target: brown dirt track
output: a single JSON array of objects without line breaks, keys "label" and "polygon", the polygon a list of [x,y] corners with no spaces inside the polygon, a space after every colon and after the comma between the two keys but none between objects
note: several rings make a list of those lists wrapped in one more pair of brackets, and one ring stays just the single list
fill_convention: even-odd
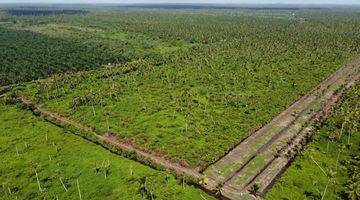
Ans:
[{"label": "brown dirt track", "polygon": [[[286,167],[289,162],[296,154],[298,146],[302,145],[304,140],[311,129],[312,122],[324,117],[329,110],[334,106],[344,91],[359,79],[360,58],[342,67],[326,79],[317,87],[307,95],[301,98],[276,117],[269,123],[253,134],[246,139],[221,159],[204,171],[205,174],[212,179],[223,184],[222,194],[232,199],[244,199],[243,194],[247,194],[250,187],[255,183],[260,184],[260,193],[264,194]],[[293,155],[286,155],[287,151],[291,151]]]}]

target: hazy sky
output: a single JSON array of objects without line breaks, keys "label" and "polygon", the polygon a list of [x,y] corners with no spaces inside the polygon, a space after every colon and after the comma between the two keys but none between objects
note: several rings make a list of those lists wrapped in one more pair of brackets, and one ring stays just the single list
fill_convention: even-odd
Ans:
[{"label": "hazy sky", "polygon": [[320,4],[360,4],[360,0],[0,0],[0,3],[20,3],[18,2],[25,3],[240,3],[238,4],[245,3],[289,3],[298,4],[296,3],[305,4],[313,4],[311,3]]}]

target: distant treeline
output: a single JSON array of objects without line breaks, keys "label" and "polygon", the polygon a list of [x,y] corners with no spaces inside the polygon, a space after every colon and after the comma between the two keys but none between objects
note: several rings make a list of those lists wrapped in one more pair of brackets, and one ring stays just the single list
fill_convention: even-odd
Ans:
[{"label": "distant treeline", "polygon": [[48,15],[67,14],[85,14],[89,12],[90,11],[82,10],[63,10],[55,9],[57,10],[41,9],[8,9],[10,10],[6,10],[6,12],[12,15]]},{"label": "distant treeline", "polygon": [[152,8],[157,9],[155,8],[162,9],[236,9],[257,10],[292,10],[311,9],[323,9],[327,7],[322,7],[298,5],[265,5],[267,4],[261,5],[250,5],[222,4],[132,4],[130,5],[126,5],[126,7],[135,8]]},{"label": "distant treeline", "polygon": [[242,9],[261,10],[265,10],[269,9],[274,10],[298,10],[301,8],[291,7],[260,7],[242,6],[226,5],[206,4],[135,4],[131,5],[127,5],[126,7],[139,8],[151,8],[170,9]]}]

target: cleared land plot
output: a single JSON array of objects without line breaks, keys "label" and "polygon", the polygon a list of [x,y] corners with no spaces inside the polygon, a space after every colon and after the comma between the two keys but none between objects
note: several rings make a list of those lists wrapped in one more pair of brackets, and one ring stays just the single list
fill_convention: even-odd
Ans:
[{"label": "cleared land plot", "polygon": [[[53,125],[27,111],[12,105],[6,105],[0,104],[0,149],[1,162],[0,167],[0,199],[69,199],[78,199],[77,179],[78,181],[83,199],[164,199],[200,199],[204,198],[211,199],[207,194],[191,186],[184,185],[169,174],[157,171],[125,158],[112,154],[107,150],[84,140]],[[39,180],[41,193],[37,181],[36,172]]]},{"label": "cleared land plot", "polygon": [[[255,151],[253,147],[242,148],[242,150],[255,152],[248,157],[236,155],[232,152],[223,158],[228,162],[220,160],[203,173],[210,179],[209,183],[206,187],[215,190],[217,183],[224,183],[222,194],[233,199],[239,198],[244,198],[243,193],[251,189],[251,186],[255,183],[260,185],[259,191],[262,195],[266,191],[268,187],[287,164],[288,158],[286,153],[290,151],[296,150],[306,136],[308,128],[306,128],[307,122],[318,118],[317,114],[319,109],[323,108],[323,104],[333,97],[336,91],[346,84],[345,88],[355,83],[359,75],[359,63],[357,60],[343,67],[325,80],[318,87],[295,103],[264,127],[255,133],[234,149],[234,152],[239,152],[239,147],[253,143],[258,145],[259,148]],[[200,179],[200,174],[187,170],[183,170],[181,166],[178,167],[174,164],[161,161],[161,157],[157,158],[145,152],[145,154],[140,151],[137,154],[143,154],[144,157],[152,157],[154,162],[174,171],[182,171],[186,174]],[[234,166],[229,160],[233,160],[239,164],[239,158],[248,159],[240,162],[245,162],[238,169],[234,170],[221,182],[219,180],[224,177],[216,167],[223,165]],[[125,145],[120,142],[117,137],[106,136],[109,132],[103,136],[99,135],[97,136],[115,146],[130,151],[134,150],[132,146]],[[71,120],[37,107],[36,109],[46,115],[50,115],[57,120],[72,124],[83,129],[90,129],[92,128],[82,127]],[[327,110],[335,101],[327,105]],[[255,142],[258,139],[264,143]],[[24,103],[30,103],[23,99]],[[218,174],[210,174],[214,172]]]},{"label": "cleared land plot", "polygon": [[[229,187],[233,190],[240,192],[245,192],[250,189],[254,182],[260,186],[259,192],[263,193],[271,182],[286,165],[288,159],[292,156],[287,154],[301,145],[301,140],[306,137],[308,128],[311,124],[307,123],[321,116],[317,116],[318,110],[323,106],[327,107],[326,102],[333,99],[334,94],[344,85],[349,84],[347,87],[354,83],[359,77],[360,64],[359,60],[355,60],[340,69],[324,81],[311,93],[305,96],[291,106],[275,118],[268,124],[245,140],[233,150],[223,158],[203,172],[210,178]],[[222,193],[227,194],[226,187]],[[330,107],[335,102],[331,102]]]},{"label": "cleared land plot", "polygon": [[[260,124],[265,123],[308,88],[316,84],[318,80],[313,78],[313,71],[317,71],[323,76],[329,72],[328,68],[318,68],[308,69],[294,67],[290,75],[285,75],[295,78],[300,86],[295,87],[283,82],[273,89],[269,88],[267,81],[262,81],[261,77],[266,75],[269,68],[265,67],[257,72],[255,77],[248,73],[246,68],[239,67],[230,69],[218,67],[210,68],[199,63],[200,65],[194,63],[190,65],[176,66],[167,65],[159,67],[147,66],[140,62],[133,62],[126,66],[87,73],[81,73],[55,77],[30,84],[21,93],[32,101],[49,110],[71,118],[81,123],[93,127],[100,133],[111,132],[117,135],[120,139],[133,143],[137,148],[154,151],[174,161],[194,168],[198,167],[203,168],[225,153],[236,143],[249,135]],[[278,69],[279,76],[286,71]],[[209,74],[204,77],[204,70]]]}]

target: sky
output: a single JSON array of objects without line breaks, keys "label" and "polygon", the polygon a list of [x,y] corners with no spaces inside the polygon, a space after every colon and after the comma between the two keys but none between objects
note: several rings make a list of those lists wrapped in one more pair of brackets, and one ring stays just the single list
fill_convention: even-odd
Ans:
[{"label": "sky", "polygon": [[360,4],[360,0],[0,0],[0,3],[222,3],[241,4],[258,3],[267,4],[271,3],[296,4]]}]

